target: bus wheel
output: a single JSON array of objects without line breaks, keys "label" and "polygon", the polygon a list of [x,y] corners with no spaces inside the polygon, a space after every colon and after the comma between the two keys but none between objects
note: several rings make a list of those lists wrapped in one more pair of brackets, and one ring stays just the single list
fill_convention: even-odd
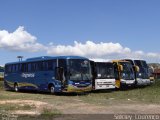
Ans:
[{"label": "bus wheel", "polygon": [[53,94],[55,93],[55,88],[52,84],[52,86],[50,86],[50,93]]},{"label": "bus wheel", "polygon": [[14,86],[14,91],[17,92],[19,91],[18,86],[16,83]]}]

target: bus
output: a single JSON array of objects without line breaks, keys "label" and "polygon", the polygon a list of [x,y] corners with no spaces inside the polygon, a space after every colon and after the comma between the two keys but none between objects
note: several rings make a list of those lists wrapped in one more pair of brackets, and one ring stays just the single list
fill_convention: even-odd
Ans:
[{"label": "bus", "polygon": [[4,79],[4,68],[2,67],[0,67],[0,81],[3,81]]},{"label": "bus", "polygon": [[115,74],[116,84],[116,88],[120,88],[131,87],[135,85],[135,80],[134,71],[132,66],[130,62],[121,60],[114,60],[112,61],[114,65]]},{"label": "bus", "polygon": [[123,60],[128,61],[132,64],[133,68],[136,66],[140,67],[139,68],[139,70],[137,71],[134,69],[136,80],[136,84],[137,86],[141,86],[150,85],[149,73],[148,66],[145,60],[135,60],[129,59],[125,59]]},{"label": "bus", "polygon": [[112,62],[94,62],[94,69],[93,67],[94,71],[93,73],[94,78],[92,84],[93,82],[92,86],[93,84],[93,90],[109,89],[115,89],[115,78],[114,67]]},{"label": "bus", "polygon": [[52,93],[67,92],[84,92],[91,91],[92,89],[92,78],[90,61],[87,58],[78,56],[59,56],[55,57],[49,56],[41,56],[43,57],[38,57],[26,59],[25,61],[14,62],[5,64],[5,68],[4,83],[6,90],[12,90],[16,91],[23,90],[31,90],[44,91]]}]

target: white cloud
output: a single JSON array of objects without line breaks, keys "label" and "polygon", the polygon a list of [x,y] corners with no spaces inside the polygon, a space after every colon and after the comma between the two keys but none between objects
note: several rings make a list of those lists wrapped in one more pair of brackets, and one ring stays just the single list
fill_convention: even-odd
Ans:
[{"label": "white cloud", "polygon": [[146,54],[148,55],[146,56],[155,58],[157,57],[160,57],[160,54],[156,53],[153,53],[151,52]]},{"label": "white cloud", "polygon": [[48,46],[47,52],[48,54],[55,55],[77,55],[93,57],[104,57],[108,55],[125,54],[127,54],[131,52],[131,50],[129,48],[123,47],[118,43],[114,43],[110,42],[111,43],[105,43],[101,42],[99,43],[95,43],[91,41],[86,41],[86,43],[83,43],[85,44],[75,41],[73,46],[69,45],[53,45],[49,47]]},{"label": "white cloud", "polygon": [[120,43],[111,43],[113,42],[105,43],[101,42],[99,43],[95,43],[92,41],[86,41],[86,43],[83,43],[75,41],[73,45],[54,45],[53,43],[45,50],[47,50],[47,54],[54,55],[78,55],[87,57],[93,60],[100,61],[106,61],[114,59],[122,59],[126,58],[135,59],[145,59],[150,62],[154,61],[159,62],[160,58],[160,54],[158,53],[146,53],[140,50],[136,51],[132,51],[130,48],[122,46]]},{"label": "white cloud", "polygon": [[73,45],[56,45],[52,42],[48,43],[48,45],[44,45],[38,42],[36,37],[31,34],[25,30],[23,26],[19,26],[14,32],[11,32],[11,33],[5,30],[0,30],[0,48],[3,49],[13,51],[35,52],[41,51],[45,51],[47,54],[55,56],[56,55],[76,55],[88,57],[88,58],[100,61],[106,61],[114,59],[122,59],[126,58],[139,59],[146,59],[147,61],[160,62],[160,54],[158,53],[151,53],[153,52],[145,53],[146,52],[140,50],[134,51],[133,52],[130,48],[122,46],[120,43],[116,43],[108,42],[110,43],[104,42],[96,43],[92,41],[87,41],[84,43],[80,43],[82,42],[75,41]]},{"label": "white cloud", "polygon": [[0,30],[0,48],[3,48],[8,50],[21,51],[26,51],[33,52],[38,51],[42,49],[44,49],[44,45],[40,44],[41,43],[36,42],[37,38],[26,31],[25,31],[23,26],[19,26],[14,32],[10,33],[8,31],[4,30]]}]

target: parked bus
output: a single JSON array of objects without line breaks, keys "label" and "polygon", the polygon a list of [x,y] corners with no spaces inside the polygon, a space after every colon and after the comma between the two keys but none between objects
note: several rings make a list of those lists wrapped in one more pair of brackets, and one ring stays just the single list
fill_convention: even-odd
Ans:
[{"label": "parked bus", "polygon": [[2,67],[0,67],[0,81],[3,81],[4,79],[4,68]]},{"label": "parked bus", "polygon": [[4,80],[5,88],[8,90],[13,90],[18,91],[22,89],[29,90],[47,91],[51,93],[64,92],[80,92],[91,91],[92,89],[92,79],[91,68],[89,60],[87,58],[76,56],[61,56],[55,57],[45,56],[43,57],[30,58],[24,61],[9,63],[8,62],[5,66],[5,75]]},{"label": "parked bus", "polygon": [[140,67],[139,68],[139,71],[137,71],[134,69],[136,79],[136,85],[139,86],[149,85],[150,84],[149,73],[148,66],[146,62],[147,61],[141,60],[137,60],[125,59],[125,61],[128,61],[132,64],[133,68],[136,66]]},{"label": "parked bus", "polygon": [[[152,74],[149,72],[151,72],[147,63],[145,60],[139,60],[141,64],[141,65],[145,70],[149,78],[148,80],[147,78],[147,85],[151,85],[149,84],[154,83],[154,78]],[[137,61],[138,61],[138,60],[137,59]]]},{"label": "parked bus", "polygon": [[93,82],[92,86],[93,84],[93,90],[108,89],[114,89],[115,87],[115,78],[114,67],[112,62],[94,62],[93,67],[94,71],[93,69],[94,72],[93,73],[94,78],[92,84]]},{"label": "parked bus", "polygon": [[126,61],[118,60],[114,60],[112,61],[114,65],[115,74],[116,84],[116,88],[121,88],[133,86],[135,85],[135,80],[134,71],[132,66],[130,62]]}]

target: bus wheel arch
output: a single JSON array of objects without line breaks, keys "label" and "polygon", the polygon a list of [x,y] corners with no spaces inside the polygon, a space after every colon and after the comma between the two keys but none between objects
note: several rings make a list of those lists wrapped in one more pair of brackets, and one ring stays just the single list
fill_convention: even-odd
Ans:
[{"label": "bus wheel arch", "polygon": [[19,91],[18,84],[16,81],[14,84],[14,91],[17,92]]},{"label": "bus wheel arch", "polygon": [[48,89],[51,94],[55,94],[55,85],[52,83],[51,83],[48,85]]}]

